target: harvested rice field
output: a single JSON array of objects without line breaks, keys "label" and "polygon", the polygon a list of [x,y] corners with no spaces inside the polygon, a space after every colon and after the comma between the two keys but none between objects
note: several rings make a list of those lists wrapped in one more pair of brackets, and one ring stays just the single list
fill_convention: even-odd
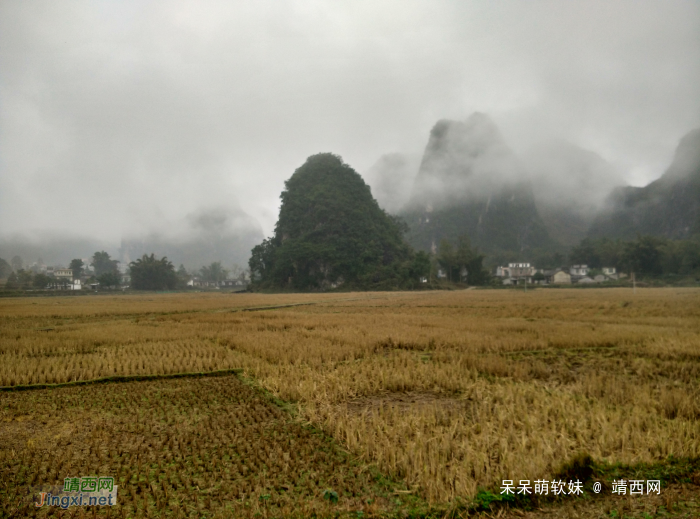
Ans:
[{"label": "harvested rice field", "polygon": [[[375,511],[395,508],[395,498],[389,494],[395,490],[381,476],[358,463],[323,434],[297,422],[258,391],[242,383],[235,374],[223,376],[142,381],[59,388],[7,394],[2,398],[2,478],[6,488],[0,515],[19,509],[18,516],[45,515],[46,507],[36,513],[28,488],[48,487],[75,475],[113,475],[118,488],[119,517],[221,517],[292,516],[305,517],[330,511]],[[332,502],[322,496],[327,489],[337,493]]]},{"label": "harvested rice field", "polygon": [[[57,484],[70,472],[107,470],[122,482],[114,517],[193,517],[392,516],[490,515],[544,517],[697,517],[700,469],[700,289],[567,289],[262,295],[210,293],[0,299],[0,386],[49,385],[43,389],[0,391],[0,464],[4,486],[0,491],[5,513],[13,510],[10,502],[38,484]],[[565,475],[603,481],[605,490],[597,496],[586,486],[586,496],[499,501],[502,480],[548,480]],[[609,493],[613,478],[661,479],[662,495],[620,498]],[[167,378],[77,386],[50,386],[100,378],[204,373],[235,369],[242,373],[200,378]]]}]

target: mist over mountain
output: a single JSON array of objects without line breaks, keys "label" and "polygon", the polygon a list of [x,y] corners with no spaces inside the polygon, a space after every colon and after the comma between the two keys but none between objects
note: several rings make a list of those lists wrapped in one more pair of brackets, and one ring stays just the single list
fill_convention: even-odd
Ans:
[{"label": "mist over mountain", "polygon": [[[486,234],[491,211],[504,188],[503,204],[527,190],[507,148],[511,148],[529,170],[524,151],[537,141],[557,137],[596,151],[612,163],[622,165],[629,185],[646,185],[666,170],[679,136],[700,125],[700,3],[686,0],[601,2],[592,9],[589,2],[457,2],[453,0],[366,2],[252,2],[209,0],[202,2],[76,2],[67,10],[59,1],[0,1],[0,236],[23,256],[57,264],[102,248],[117,258],[122,238],[125,246],[186,256],[179,246],[188,241],[199,247],[202,236],[182,238],[177,231],[191,229],[185,215],[202,207],[227,206],[235,198],[270,237],[277,219],[283,182],[306,158],[320,149],[336,151],[363,173],[381,207],[394,214],[402,213],[414,193],[415,211],[459,210],[464,199],[477,208],[465,226],[448,219],[460,231]],[[558,207],[540,204],[543,190],[532,182],[532,195],[547,232],[559,241],[576,241],[587,221]],[[440,118],[454,119],[434,128],[447,134],[430,142],[449,149],[426,154],[423,168],[394,155],[377,160],[389,151],[416,152],[422,160],[430,130]],[[517,226],[503,244],[514,250],[530,247],[535,231],[524,233]],[[74,235],[94,244],[82,249],[78,243],[61,252]],[[494,123],[467,117],[476,110],[490,115]],[[218,256],[223,248],[208,241],[202,245]]]},{"label": "mist over mountain", "polygon": [[644,187],[626,187],[615,189],[606,200],[603,207],[595,219],[589,233],[591,237],[611,237],[627,239],[634,238],[637,234],[658,236],[677,239],[683,239],[700,232],[700,128],[688,132],[679,142],[672,164],[660,178]]},{"label": "mist over mountain", "polygon": [[0,236],[0,257],[8,261],[18,255],[26,266],[36,263],[52,266],[67,266],[73,258],[88,260],[96,251],[106,251],[124,267],[144,254],[154,254],[159,257],[165,256],[176,265],[183,264],[190,269],[198,269],[215,261],[221,261],[226,267],[235,264],[245,267],[250,256],[250,249],[263,238],[262,228],[257,221],[232,203],[232,207],[203,208],[167,225],[145,231],[141,234],[127,234],[120,243],[61,232],[30,233]]},{"label": "mist over mountain", "polygon": [[407,208],[433,210],[449,207],[462,202],[491,195],[500,189],[503,184],[518,184],[526,179],[524,169],[511,149],[507,146],[501,133],[495,124],[487,115],[476,112],[464,121],[441,120],[436,123],[431,132],[412,191]]},{"label": "mist over mountain", "polygon": [[66,267],[73,258],[88,259],[97,251],[105,251],[113,255],[117,254],[117,246],[112,243],[90,238],[77,236],[58,231],[53,232],[22,234],[16,234],[0,237],[0,257],[8,261],[14,256],[18,256],[22,259],[25,268],[35,263],[51,266],[61,266]]},{"label": "mist over mountain", "polygon": [[159,257],[165,256],[176,265],[183,264],[190,269],[195,269],[215,261],[221,261],[224,265],[237,264],[243,266],[248,262],[251,248],[263,238],[262,229],[256,220],[235,206],[203,209],[189,214],[181,220],[172,224],[168,228],[149,232],[141,236],[131,236],[123,238],[119,252],[121,261],[127,264],[145,254],[155,253]]},{"label": "mist over mountain", "polygon": [[528,172],[508,146],[494,122],[486,114],[476,113],[464,121],[440,120],[432,129],[414,185],[410,200],[402,213],[410,228],[407,238],[415,248],[431,251],[443,239],[454,240],[465,233],[480,250],[497,258],[519,258],[536,249],[550,247],[555,245],[538,213]]},{"label": "mist over mountain", "polygon": [[366,182],[370,185],[373,195],[380,206],[390,214],[397,214],[409,200],[413,184],[420,167],[421,158],[419,154],[391,153],[382,156],[362,175]]},{"label": "mist over mountain", "polygon": [[[395,209],[406,194],[409,173],[408,160],[397,154],[384,156],[368,171],[368,178],[386,179],[378,191],[386,209],[397,212],[408,224],[407,240],[416,249],[434,251],[442,239],[453,241],[464,234],[485,254],[490,264],[516,260],[530,260],[543,254],[564,253],[588,236],[630,239],[646,234],[682,240],[700,232],[700,129],[694,130],[681,139],[671,165],[661,178],[642,188],[626,186],[625,179],[619,170],[596,153],[562,140],[547,140],[516,156],[493,121],[484,113],[475,113],[463,121],[441,120],[433,126],[407,203],[400,209]],[[394,185],[393,197],[389,193]]]},{"label": "mist over mountain", "polygon": [[570,246],[577,244],[585,237],[603,202],[614,188],[627,184],[620,172],[596,153],[562,140],[551,140],[539,144],[520,155],[528,172],[532,185],[538,211],[550,236],[563,245]]}]

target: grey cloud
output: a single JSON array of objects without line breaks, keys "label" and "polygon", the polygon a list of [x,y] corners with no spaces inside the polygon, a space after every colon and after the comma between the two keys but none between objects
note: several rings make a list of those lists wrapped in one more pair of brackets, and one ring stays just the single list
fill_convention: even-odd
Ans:
[{"label": "grey cloud", "polygon": [[371,188],[373,196],[384,210],[391,214],[397,214],[405,205],[409,199],[414,182],[420,166],[421,158],[419,154],[391,153],[384,155],[362,175]]},{"label": "grey cloud", "polygon": [[595,152],[620,170],[626,180],[639,185],[659,176],[670,162],[678,138],[700,123],[700,5],[696,2],[604,1],[479,3],[392,0],[380,3],[367,1],[153,2],[1,2],[0,15],[0,234],[71,232],[117,245],[123,237],[166,234],[188,215],[220,206],[242,211],[258,221],[267,236],[275,225],[284,180],[311,154],[324,151],[338,153],[358,171],[365,171],[389,151],[420,155],[437,119],[463,120],[474,110],[490,114],[516,152],[523,152],[540,140],[559,138]]},{"label": "grey cloud", "polygon": [[145,254],[157,251],[159,256],[165,256],[176,265],[183,264],[190,270],[195,270],[214,261],[220,261],[226,265],[235,264],[246,267],[250,250],[263,239],[262,230],[257,222],[244,212],[228,207],[210,207],[187,215],[179,221],[174,221],[167,227],[161,230],[129,235],[122,240],[119,255],[122,262],[126,264]]},{"label": "grey cloud", "polygon": [[528,180],[525,169],[517,157],[506,143],[499,129],[488,115],[476,112],[463,121],[440,120],[433,128],[413,187],[409,205],[410,209],[421,208],[430,211],[454,205],[464,201],[488,197],[500,191],[504,185],[515,185]]},{"label": "grey cloud", "polygon": [[581,148],[565,141],[552,140],[535,146],[523,155],[523,161],[528,171],[538,198],[542,203],[580,212],[594,212],[615,187],[627,185],[620,171],[595,153]]}]

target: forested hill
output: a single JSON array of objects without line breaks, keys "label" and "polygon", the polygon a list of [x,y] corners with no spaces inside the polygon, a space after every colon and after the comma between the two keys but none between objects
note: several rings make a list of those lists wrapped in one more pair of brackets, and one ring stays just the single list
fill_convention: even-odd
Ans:
[{"label": "forested hill", "polygon": [[403,241],[401,225],[380,208],[361,176],[338,156],[328,153],[322,153],[310,157],[286,182],[281,197],[282,204],[274,235],[253,249],[250,264],[256,286],[264,288],[322,289],[345,285],[357,287],[393,288],[416,282],[420,272],[429,270],[429,261],[426,255],[415,256],[409,246]]},{"label": "forested hill", "polygon": [[684,239],[700,232],[700,129],[695,129],[682,138],[677,148],[673,162],[663,176],[645,187],[627,187],[614,190],[608,199],[605,207],[598,215],[589,232],[590,237],[604,237],[630,239],[638,235],[650,235],[678,239]]}]

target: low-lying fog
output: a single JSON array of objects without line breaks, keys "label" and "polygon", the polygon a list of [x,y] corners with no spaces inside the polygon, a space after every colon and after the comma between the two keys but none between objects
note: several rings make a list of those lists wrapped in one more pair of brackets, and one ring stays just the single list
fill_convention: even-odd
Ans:
[{"label": "low-lying fog", "polygon": [[485,191],[498,173],[527,178],[541,207],[579,210],[584,220],[615,185],[643,185],[660,176],[669,165],[679,138],[700,124],[700,3],[681,1],[467,2],[453,1],[319,2],[268,1],[252,2],[73,2],[69,5],[47,1],[2,3],[0,10],[0,257],[60,264],[104,249],[125,262],[146,251],[168,256],[192,269],[212,261],[245,264],[252,246],[273,233],[285,180],[314,152],[335,152],[365,177],[382,207],[395,214],[417,197],[460,197],[459,181],[446,187],[415,180],[432,131],[439,119],[466,125],[475,111],[489,118],[505,146],[478,160],[431,166],[456,170],[468,163]]}]

